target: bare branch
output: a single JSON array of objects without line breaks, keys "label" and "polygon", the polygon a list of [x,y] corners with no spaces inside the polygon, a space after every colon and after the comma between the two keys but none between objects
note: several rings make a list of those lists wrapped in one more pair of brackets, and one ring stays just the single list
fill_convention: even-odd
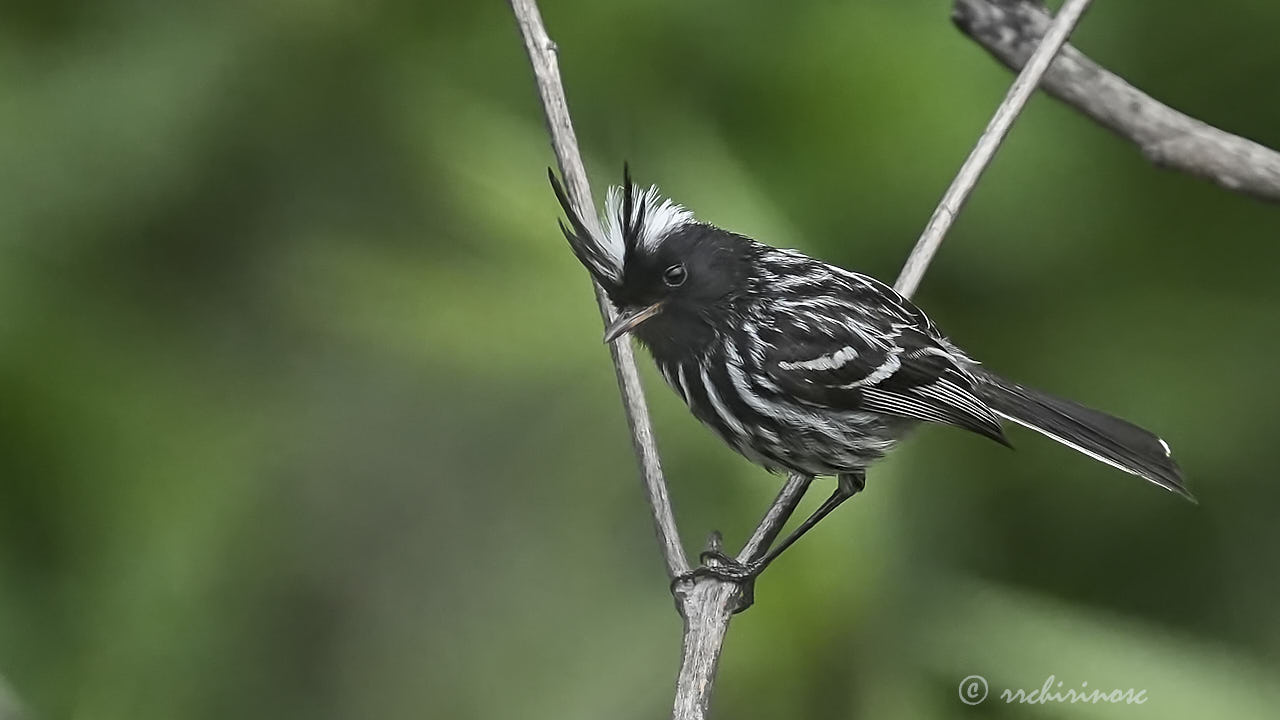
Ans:
[{"label": "bare branch", "polygon": [[[1162,104],[1088,58],[1068,44],[1043,78],[1043,89],[1139,147],[1144,156],[1154,164],[1208,179],[1225,188],[1280,203],[1280,153],[1257,143],[1223,131]],[[1022,67],[1050,20],[1042,7],[1028,0],[956,0],[952,18],[959,29],[1007,66],[1015,70]]]},{"label": "bare branch", "polygon": [[[577,214],[596,238],[602,236],[593,199],[578,148],[559,72],[556,47],[545,31],[535,0],[510,0],[532,65],[546,117],[553,148],[561,173]],[[689,562],[684,553],[661,466],[651,421],[636,365],[632,345],[626,341],[609,344],[625,412],[669,577],[674,578],[689,571]],[[599,285],[594,285],[597,303],[606,327],[614,318],[613,308]]]},{"label": "bare branch", "polygon": [[701,579],[676,592],[684,620],[684,631],[681,662],[676,684],[676,694],[672,716],[673,720],[703,720],[707,714],[720,657],[730,621],[740,601],[741,589],[737,584],[711,579]]},{"label": "bare branch", "polygon": [[943,197],[908,258],[894,288],[907,297],[913,295],[947,231],[1026,103],[1054,56],[1070,34],[1091,0],[1066,0],[1057,16],[1043,34],[1044,38],[1030,55],[1030,59],[1017,77],[977,143]]}]

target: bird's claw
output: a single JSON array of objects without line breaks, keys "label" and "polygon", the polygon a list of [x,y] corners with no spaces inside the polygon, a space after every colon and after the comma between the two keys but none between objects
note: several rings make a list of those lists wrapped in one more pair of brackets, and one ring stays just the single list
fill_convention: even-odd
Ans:
[{"label": "bird's claw", "polygon": [[708,549],[700,554],[699,558],[702,565],[676,577],[671,584],[673,591],[681,584],[694,582],[701,578],[710,578],[739,585],[740,598],[733,612],[739,613],[750,607],[754,601],[754,585],[755,579],[763,569],[763,564],[755,561],[743,563],[717,549]]},{"label": "bird's claw", "polygon": [[763,564],[754,561],[743,563],[719,550],[706,550],[700,554],[699,558],[702,565],[695,572],[703,569],[705,575],[723,580],[741,584],[754,580],[763,569]]}]

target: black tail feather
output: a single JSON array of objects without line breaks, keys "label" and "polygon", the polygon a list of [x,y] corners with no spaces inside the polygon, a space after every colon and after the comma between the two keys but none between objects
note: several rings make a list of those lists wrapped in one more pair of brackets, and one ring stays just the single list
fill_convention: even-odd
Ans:
[{"label": "black tail feather", "polygon": [[1057,397],[1011,382],[981,368],[975,368],[971,371],[978,380],[975,390],[985,403],[1003,417],[1032,429],[1082,453],[1184,496],[1194,502],[1194,498],[1185,487],[1181,470],[1172,458],[1168,444],[1152,433],[1129,422]]}]

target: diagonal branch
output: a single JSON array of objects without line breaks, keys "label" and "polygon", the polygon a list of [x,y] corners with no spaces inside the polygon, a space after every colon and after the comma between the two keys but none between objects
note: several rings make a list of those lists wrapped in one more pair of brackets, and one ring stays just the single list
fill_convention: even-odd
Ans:
[{"label": "diagonal branch", "polygon": [[[1044,77],[1043,88],[1051,94],[1137,146],[1153,164],[1208,179],[1225,188],[1280,203],[1280,153],[1257,143],[1216,128],[1158,102],[1069,45],[1065,46]],[[957,27],[1005,65],[1015,70],[1023,67],[1050,20],[1043,7],[1030,0],[955,0],[952,18]]]},{"label": "diagonal branch", "polygon": [[1033,51],[999,107],[943,197],[908,258],[894,288],[908,298],[913,295],[944,236],[994,155],[1056,54],[1065,42],[1091,0],[1067,0],[1038,45],[1032,44]]},{"label": "diagonal branch", "polygon": [[[545,113],[554,153],[575,210],[594,237],[602,237],[589,185],[578,148],[559,72],[556,47],[547,34],[535,0],[510,0],[532,65]],[[690,570],[680,539],[658,453],[650,416],[644,396],[631,343],[609,343],[623,405],[669,577],[674,578]],[[597,303],[606,327],[614,318],[614,311],[602,289],[593,282]]]}]

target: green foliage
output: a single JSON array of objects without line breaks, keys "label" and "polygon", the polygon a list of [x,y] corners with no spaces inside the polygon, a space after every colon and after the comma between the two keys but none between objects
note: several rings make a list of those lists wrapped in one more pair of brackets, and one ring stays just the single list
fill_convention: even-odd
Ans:
[{"label": "green foliage", "polygon": [[[666,715],[680,640],[586,280],[559,236],[544,168],[552,161],[524,54],[505,3],[170,3],[13,3],[0,12],[0,681],[38,718],[653,718]],[[761,579],[756,607],[735,621],[718,684],[720,718],[1010,716],[1268,717],[1280,701],[1280,486],[1273,423],[1280,408],[1277,209],[1147,165],[1133,148],[1050,99],[1035,98],[926,277],[919,300],[960,343],[1001,372],[1156,427],[1172,442],[1202,504],[1194,506],[1021,432],[1016,454],[957,432],[926,430],[871,474],[868,488]],[[1012,77],[950,26],[945,2],[688,3],[547,3],[543,9],[560,57],[580,140],[599,192],[628,159],[638,180],[657,183],[708,220],[890,279]],[[1148,91],[1209,122],[1280,147],[1280,52],[1273,41],[1280,5],[1235,0],[1206,22],[1202,3],[1100,3],[1084,21],[1077,45]],[[645,364],[660,440],[686,542],[694,550],[711,527],[744,538],[779,483],[732,454],[693,421]],[[963,706],[955,686],[967,674],[985,674],[993,687],[1039,687],[1045,678],[1149,690],[1145,706]]]}]

